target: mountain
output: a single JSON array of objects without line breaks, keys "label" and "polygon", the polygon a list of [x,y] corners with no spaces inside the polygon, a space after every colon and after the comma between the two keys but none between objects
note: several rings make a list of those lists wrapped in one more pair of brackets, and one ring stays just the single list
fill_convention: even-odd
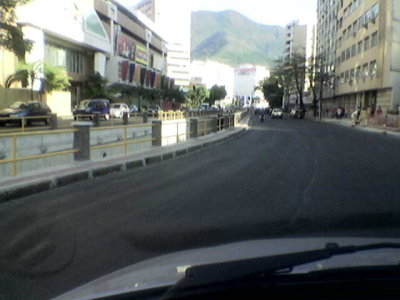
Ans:
[{"label": "mountain", "polygon": [[191,27],[192,38],[191,43],[192,51],[191,55],[193,60],[199,60],[210,59],[233,66],[244,64],[271,65],[275,59],[283,55],[285,42],[285,28],[281,26],[271,26],[258,23],[235,11],[228,10],[219,12],[203,11],[192,12],[192,29]]}]

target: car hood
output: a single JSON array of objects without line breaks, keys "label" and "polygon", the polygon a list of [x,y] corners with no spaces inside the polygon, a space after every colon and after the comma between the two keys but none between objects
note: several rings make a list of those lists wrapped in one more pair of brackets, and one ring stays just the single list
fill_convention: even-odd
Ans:
[{"label": "car hood", "polygon": [[4,109],[0,111],[0,115],[7,115],[14,114],[22,112],[22,110],[21,109],[17,109],[8,108]]},{"label": "car hood", "polygon": [[[368,238],[289,238],[287,239],[279,239],[257,240],[227,244],[220,246],[197,249],[168,254],[141,262],[112,273],[55,298],[56,300],[89,299],[109,296],[121,293],[132,292],[159,287],[166,287],[174,284],[184,277],[186,269],[191,266],[230,261],[277,255],[325,248],[326,244],[334,242],[341,246],[352,245],[360,245],[387,242],[400,242],[400,239]],[[348,255],[336,256],[329,259],[300,266],[293,269],[295,273],[309,272],[309,271],[342,267],[382,265],[397,265],[400,250],[392,249],[381,249],[368,252],[361,252]]]}]

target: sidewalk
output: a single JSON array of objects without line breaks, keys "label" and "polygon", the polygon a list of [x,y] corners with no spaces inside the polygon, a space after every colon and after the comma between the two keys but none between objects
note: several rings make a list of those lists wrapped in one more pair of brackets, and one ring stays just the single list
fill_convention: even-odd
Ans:
[{"label": "sidewalk", "polygon": [[[352,123],[350,119],[340,119],[342,120],[331,118],[323,118],[321,121],[322,122],[332,124],[343,126],[352,127],[356,129],[372,132],[387,134],[395,135],[400,137],[400,128],[389,127],[385,127],[381,126],[368,124],[367,126],[360,125],[352,126]],[[311,118],[307,118],[309,119],[318,122],[320,122],[320,121],[317,117],[317,119]]]},{"label": "sidewalk", "polygon": [[76,162],[72,165],[56,169],[35,172],[28,175],[6,179],[0,182],[0,203],[49,190],[54,188],[63,186],[117,172],[130,170],[158,163],[178,157],[222,142],[244,133],[248,126],[249,117],[246,117],[244,121],[235,128],[231,128],[212,134],[194,139],[189,140],[185,142],[166,147],[157,147],[127,156],[123,156],[102,161]]}]

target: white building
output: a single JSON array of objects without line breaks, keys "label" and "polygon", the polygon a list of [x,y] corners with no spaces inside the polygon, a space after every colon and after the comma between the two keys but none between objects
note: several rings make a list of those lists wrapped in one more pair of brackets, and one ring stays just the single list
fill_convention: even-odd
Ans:
[{"label": "white building", "polygon": [[175,79],[175,85],[185,87],[189,86],[190,80],[191,26],[191,16],[190,1],[184,0],[142,0],[133,8],[144,14],[155,23],[157,30],[167,42],[167,49],[168,53],[167,62],[168,66],[167,71],[168,76]]},{"label": "white building", "polygon": [[[72,104],[77,105],[84,95],[85,83],[88,77],[96,72],[107,78],[109,83],[116,82],[133,85],[141,85],[147,88],[161,88],[161,83],[172,83],[165,75],[165,58],[166,54],[162,46],[165,42],[160,36],[124,7],[114,0],[75,0],[65,1],[43,0],[35,0],[17,9],[18,22],[23,29],[24,35],[33,42],[33,49],[26,56],[26,61],[30,63],[40,61],[44,61],[53,65],[65,67],[71,83],[70,89]],[[34,82],[33,89],[38,91],[42,83],[38,79]],[[151,41],[146,42],[148,35],[152,36]],[[51,107],[55,112],[56,108]]]},{"label": "white building", "polygon": [[205,85],[209,89],[214,85],[225,86],[227,93],[227,100],[234,98],[234,68],[224,64],[213,61],[208,60],[206,61],[192,61],[190,69],[191,83],[201,84]]},{"label": "white building", "polygon": [[246,100],[248,103],[249,98],[258,97],[262,98],[262,94],[254,90],[258,87],[260,82],[265,78],[270,76],[270,71],[266,67],[260,66],[244,65],[239,67],[234,70],[234,93],[235,97],[239,97]]},{"label": "white building", "polygon": [[286,26],[286,34],[285,53],[285,57],[288,58],[292,57],[294,53],[306,56],[307,42],[307,25],[300,25],[298,21],[294,21]]}]

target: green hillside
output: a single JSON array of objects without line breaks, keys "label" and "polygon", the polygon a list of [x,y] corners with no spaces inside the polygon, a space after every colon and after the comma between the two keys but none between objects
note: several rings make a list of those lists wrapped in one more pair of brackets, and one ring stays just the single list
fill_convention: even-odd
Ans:
[{"label": "green hillside", "polygon": [[283,55],[285,39],[285,29],[281,26],[269,26],[255,22],[235,11],[224,11],[220,12],[202,11],[192,12],[192,39],[191,43],[192,49],[192,59],[197,60],[210,59],[233,66],[237,66],[241,64],[253,64],[268,65],[272,64],[274,60]]}]

